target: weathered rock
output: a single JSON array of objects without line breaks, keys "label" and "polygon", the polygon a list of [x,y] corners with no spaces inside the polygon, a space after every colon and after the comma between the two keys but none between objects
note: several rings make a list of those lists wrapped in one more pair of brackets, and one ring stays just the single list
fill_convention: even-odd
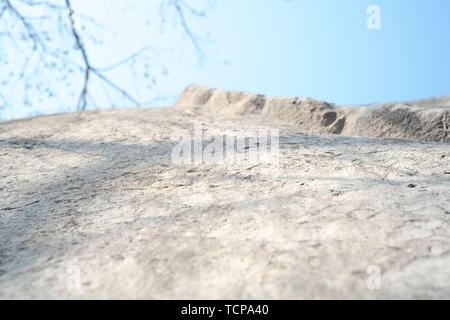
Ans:
[{"label": "weathered rock", "polygon": [[[107,110],[49,116],[0,123],[0,298],[65,298],[235,299],[372,298],[450,298],[450,155],[448,143],[358,138],[333,135],[307,135],[300,130],[299,122],[318,124],[326,130],[344,131],[352,119],[338,125],[348,111],[328,104],[307,99],[288,99],[298,112],[291,120],[276,108],[290,108],[283,102],[266,100],[261,110],[261,96],[215,93],[209,89],[202,89],[203,93],[190,95],[192,105],[203,106],[211,99],[230,99],[236,111],[222,114],[220,106],[208,105],[215,112],[205,112],[193,108]],[[194,121],[202,121],[203,129],[244,138],[247,130],[280,129],[279,170],[268,171],[264,166],[243,161],[229,163],[175,164],[170,156],[177,142],[172,135],[177,131],[194,131]],[[280,116],[278,124],[266,120],[275,114]],[[406,135],[421,135],[407,126]]]},{"label": "weathered rock", "polygon": [[181,109],[189,108],[200,109],[218,114],[233,114],[237,115],[250,114],[258,114],[263,119],[279,123],[296,125],[302,132],[315,133],[328,133],[367,137],[404,139],[409,140],[450,142],[450,109],[449,98],[445,97],[412,102],[408,104],[396,103],[388,103],[370,106],[341,107],[321,101],[307,98],[283,97],[267,97],[247,93],[218,90],[190,85],[181,95],[175,106]]}]

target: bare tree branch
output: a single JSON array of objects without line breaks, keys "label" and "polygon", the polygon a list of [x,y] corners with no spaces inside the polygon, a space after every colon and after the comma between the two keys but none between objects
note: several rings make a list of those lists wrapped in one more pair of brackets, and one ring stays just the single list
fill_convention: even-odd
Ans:
[{"label": "bare tree branch", "polygon": [[[10,96],[7,89],[0,98],[0,107],[17,105],[16,98],[21,97],[24,106],[32,106],[44,103],[46,98],[61,101],[58,96],[61,86],[73,87],[71,83],[81,74],[82,78],[81,88],[64,92],[67,98],[75,96],[77,110],[86,110],[89,105],[97,106],[97,97],[103,95],[97,91],[93,92],[93,87],[98,83],[104,87],[104,98],[111,103],[113,98],[109,93],[114,92],[136,106],[142,105],[126,88],[121,86],[108,75],[115,70],[128,71],[132,77],[142,76],[151,81],[140,81],[147,90],[151,90],[157,83],[154,69],[159,68],[162,76],[167,74],[166,67],[156,60],[154,54],[160,49],[147,45],[117,62],[104,67],[94,66],[91,60],[90,46],[85,41],[92,41],[96,45],[97,35],[94,31],[87,29],[84,22],[96,30],[106,31],[112,35],[116,33],[98,23],[95,18],[73,10],[73,0],[0,0],[0,87],[14,86],[15,94]],[[171,8],[178,27],[187,36],[199,58],[203,59],[203,53],[197,37],[188,21],[192,16],[203,17],[206,12],[193,7],[185,0],[159,0],[160,4]],[[67,35],[73,40],[73,44],[67,42]],[[22,95],[17,95],[18,88],[24,91]],[[135,85],[133,90],[139,93],[139,86]],[[63,105],[68,103],[62,101]],[[139,82],[131,81],[135,84]],[[146,101],[150,101],[147,96]]]},{"label": "bare tree branch", "polygon": [[91,68],[91,71],[94,73],[102,80],[111,87],[120,93],[129,100],[137,106],[140,106],[141,104],[129,94],[128,95],[127,91],[121,88],[110,80],[105,76],[94,68]]},{"label": "bare tree branch", "polygon": [[34,49],[37,49],[38,44],[39,45],[45,50],[45,46],[34,28],[20,12],[13,6],[11,4],[9,0],[4,0],[6,9],[7,9],[13,13],[22,23],[26,30],[29,37],[33,40],[34,44]]},{"label": "bare tree branch", "polygon": [[[178,14],[182,28],[184,29],[184,31],[188,36],[196,51],[198,55],[200,60],[203,59],[203,51],[202,51],[200,46],[198,43],[197,39],[194,34],[191,30],[186,21],[186,20],[183,8],[182,8],[180,0],[172,0],[172,3],[175,8],[175,9]],[[193,12],[197,13],[197,10]]]},{"label": "bare tree branch", "polygon": [[84,81],[83,88],[80,95],[77,107],[78,109],[85,110],[87,105],[87,101],[88,85],[90,77],[91,72],[95,74],[102,80],[110,86],[132,102],[137,106],[140,104],[128,93],[126,91],[115,84],[104,75],[93,67],[92,66],[89,61],[86,50],[82,42],[75,26],[75,22],[73,16],[74,12],[70,0],[65,0],[68,11],[68,14],[70,23],[70,27],[78,49],[81,52],[84,65]]},{"label": "bare tree branch", "polygon": [[70,27],[73,35],[75,39],[76,45],[79,51],[81,52],[85,70],[84,81],[83,87],[77,105],[77,109],[85,110],[87,105],[87,101],[86,97],[87,93],[90,74],[91,69],[85,48],[81,41],[80,37],[75,27],[75,22],[73,16],[74,12],[70,0],[65,0],[68,11],[68,15],[70,23]]}]

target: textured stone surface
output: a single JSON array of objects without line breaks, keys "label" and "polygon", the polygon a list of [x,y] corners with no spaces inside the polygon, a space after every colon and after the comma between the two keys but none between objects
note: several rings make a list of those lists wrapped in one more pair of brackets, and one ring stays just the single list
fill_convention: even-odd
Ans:
[{"label": "textured stone surface", "polygon": [[[276,124],[263,120],[252,112],[246,115],[202,113],[179,106],[173,109],[137,109],[98,111],[50,116],[0,123],[0,298],[101,298],[218,299],[389,298],[450,298],[450,149],[448,143],[408,141],[305,134],[296,126]],[[174,131],[184,129],[192,132],[194,120],[203,122],[204,128],[222,132],[269,128],[280,128],[280,169],[268,173],[246,162],[196,165],[190,164],[176,165],[171,160],[171,152],[177,143],[172,136]],[[371,281],[370,266],[377,266],[382,272],[380,290],[370,290],[366,283]],[[260,104],[248,98],[246,103],[256,110]],[[328,114],[323,121],[331,122],[336,116]],[[324,112],[330,112],[328,104],[320,104]]]},{"label": "textured stone surface", "polygon": [[246,115],[251,114],[259,115],[264,119],[283,124],[291,124],[299,128],[302,132],[342,134],[350,136],[402,139],[410,140],[450,142],[450,97],[443,97],[404,103],[388,103],[366,106],[341,107],[329,103],[308,98],[284,97],[267,97],[253,94],[212,89],[192,85],[186,88],[179,98],[175,106],[182,109],[188,107],[218,114]]}]

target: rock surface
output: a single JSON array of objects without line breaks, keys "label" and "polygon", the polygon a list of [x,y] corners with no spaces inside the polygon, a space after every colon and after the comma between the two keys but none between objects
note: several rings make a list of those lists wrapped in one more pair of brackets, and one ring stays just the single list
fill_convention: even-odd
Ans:
[{"label": "rock surface", "polygon": [[[306,133],[320,126],[319,132],[353,132],[352,108],[340,110],[335,106],[309,99],[280,99],[207,90],[188,96],[189,90],[174,108],[111,110],[55,115],[0,123],[0,298],[65,298],[211,299],[398,298],[450,298],[450,149],[448,143],[363,138]],[[204,128],[223,134],[245,135],[244,130],[279,129],[279,169],[270,171],[244,161],[227,163],[174,164],[171,154],[178,142],[172,134],[178,130],[194,131],[194,121],[201,121]],[[376,125],[385,115],[375,115],[376,111],[396,112],[396,107],[385,105],[368,110]],[[416,131],[393,129],[380,132],[370,127],[379,135],[414,135]],[[443,110],[417,111],[419,120],[434,119]],[[346,121],[342,129],[338,123],[344,116]],[[290,101],[294,112],[285,105],[283,101]],[[417,110],[402,106],[398,110]],[[313,111],[302,115],[304,109]]]},{"label": "rock surface", "polygon": [[365,107],[361,106],[347,107],[342,107],[309,98],[283,97],[265,97],[261,95],[205,88],[192,85],[185,89],[175,106],[183,109],[187,107],[196,108],[216,114],[231,114],[241,116],[252,114],[256,114],[268,120],[284,124],[294,125],[304,132],[342,134],[352,136],[414,140],[450,142],[450,97],[444,97],[404,103],[386,103]]}]

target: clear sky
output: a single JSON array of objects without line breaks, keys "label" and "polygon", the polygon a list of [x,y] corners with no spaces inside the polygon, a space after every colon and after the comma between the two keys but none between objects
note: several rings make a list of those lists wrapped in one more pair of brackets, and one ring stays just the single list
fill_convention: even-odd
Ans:
[{"label": "clear sky", "polygon": [[[388,101],[405,101],[450,94],[450,0],[229,0],[185,0],[194,5],[216,2],[205,18],[188,20],[194,32],[199,36],[205,57],[200,64],[188,38],[169,22],[161,29],[159,11],[146,0],[72,0],[76,11],[94,16],[99,23],[110,29],[96,35],[105,43],[101,45],[87,44],[92,62],[98,67],[107,66],[125,57],[146,45],[154,45],[150,73],[157,78],[150,91],[142,89],[142,82],[151,80],[134,77],[122,69],[107,74],[118,84],[128,88],[141,101],[150,106],[171,105],[185,86],[192,83],[224,89],[247,91],[269,95],[310,97],[340,104],[367,104]],[[43,103],[32,110],[15,106],[2,111],[0,118],[15,118],[29,115],[73,110],[74,101],[62,101],[66,104]],[[381,29],[369,30],[366,23],[370,16],[366,11],[371,4],[380,7]],[[99,84],[94,84],[99,92],[104,89]],[[99,98],[98,105],[106,105],[105,101]]]},{"label": "clear sky", "polygon": [[[272,95],[308,96],[342,104],[354,104],[401,100],[410,100],[440,95],[450,94],[450,0],[338,0],[294,0],[290,1],[230,0],[226,9],[229,20],[231,43],[224,51],[225,56],[230,56],[231,66],[219,77],[197,81],[203,84],[223,88],[243,90]],[[381,10],[381,30],[368,30],[366,23],[369,16],[366,11],[370,5],[377,5]]]}]

